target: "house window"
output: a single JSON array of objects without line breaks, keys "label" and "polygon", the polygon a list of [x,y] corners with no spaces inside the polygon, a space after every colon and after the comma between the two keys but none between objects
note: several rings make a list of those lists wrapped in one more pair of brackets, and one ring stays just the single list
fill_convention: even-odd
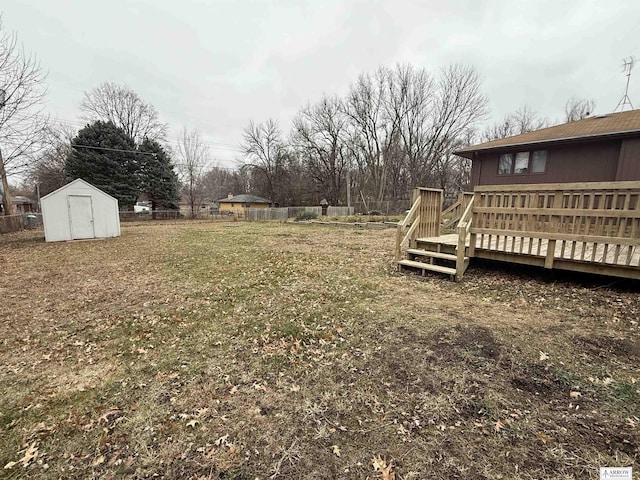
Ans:
[{"label": "house window", "polygon": [[534,151],[532,156],[531,173],[544,173],[546,170],[547,155],[547,151],[543,150],[538,151]]},{"label": "house window", "polygon": [[528,173],[529,171],[529,152],[517,152],[515,159],[515,165],[513,173],[517,174]]},{"label": "house window", "polygon": [[546,170],[546,166],[548,154],[547,150],[541,150],[530,152],[522,152],[502,154],[499,160],[498,175],[506,175],[517,174],[519,175],[533,173],[544,173]]},{"label": "house window", "polygon": [[509,153],[507,154],[502,154],[500,157],[498,175],[504,175],[511,174],[512,172],[514,160],[514,155]]}]

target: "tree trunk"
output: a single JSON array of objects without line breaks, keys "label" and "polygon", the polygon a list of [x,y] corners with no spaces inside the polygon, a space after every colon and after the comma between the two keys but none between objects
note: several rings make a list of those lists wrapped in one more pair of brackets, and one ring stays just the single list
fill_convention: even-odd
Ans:
[{"label": "tree trunk", "polygon": [[0,175],[2,183],[3,191],[3,196],[2,200],[4,209],[4,215],[11,215],[14,213],[11,198],[4,162],[1,150],[0,151]]}]

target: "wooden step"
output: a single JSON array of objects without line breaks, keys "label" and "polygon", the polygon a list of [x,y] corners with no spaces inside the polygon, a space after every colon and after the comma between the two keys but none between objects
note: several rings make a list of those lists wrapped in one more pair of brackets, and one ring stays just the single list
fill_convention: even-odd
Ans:
[{"label": "wooden step", "polygon": [[405,260],[407,259],[398,261],[398,265],[414,268],[441,273],[449,275],[456,275],[456,269],[454,268],[440,266],[411,260]]},{"label": "wooden step", "polygon": [[457,262],[457,257],[453,254],[443,253],[434,251],[418,249],[414,249],[410,248],[411,249],[407,249],[407,253],[414,255],[435,258]]}]

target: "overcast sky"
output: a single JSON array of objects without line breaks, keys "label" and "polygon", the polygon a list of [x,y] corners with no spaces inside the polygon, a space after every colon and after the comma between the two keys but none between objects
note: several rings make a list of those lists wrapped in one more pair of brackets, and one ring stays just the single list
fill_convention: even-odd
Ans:
[{"label": "overcast sky", "polygon": [[[79,105],[83,92],[105,81],[127,84],[155,108],[169,125],[173,144],[182,126],[199,129],[221,166],[231,166],[240,154],[232,149],[242,141],[242,131],[250,120],[263,121],[270,117],[277,119],[285,133],[300,106],[318,100],[323,93],[343,95],[359,73],[405,61],[434,72],[448,63],[472,64],[479,71],[494,121],[525,104],[552,120],[561,118],[564,104],[571,95],[595,99],[598,113],[612,112],[623,93],[625,79],[621,67],[623,57],[634,55],[640,60],[640,0],[552,1],[384,1],[274,0],[270,1],[214,0],[109,0],[2,0],[3,28],[17,32],[26,50],[35,53],[48,74],[48,109],[53,116],[80,128]],[[629,96],[637,109],[640,105],[640,64],[632,76]]]}]

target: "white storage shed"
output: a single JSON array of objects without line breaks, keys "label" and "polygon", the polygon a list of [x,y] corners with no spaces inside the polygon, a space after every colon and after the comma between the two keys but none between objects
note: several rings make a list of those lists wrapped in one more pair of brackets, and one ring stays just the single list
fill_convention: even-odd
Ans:
[{"label": "white storage shed", "polygon": [[113,237],[120,236],[120,224],[117,199],[100,190],[82,179],[77,179],[40,199],[45,235],[46,242]]}]

